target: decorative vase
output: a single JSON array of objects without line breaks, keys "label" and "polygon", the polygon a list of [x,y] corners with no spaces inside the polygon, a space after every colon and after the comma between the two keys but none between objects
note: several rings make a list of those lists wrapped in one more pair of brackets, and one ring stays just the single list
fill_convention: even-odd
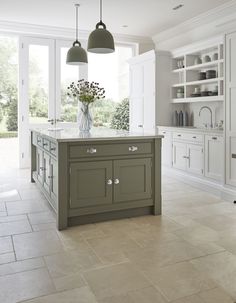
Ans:
[{"label": "decorative vase", "polygon": [[80,109],[79,108],[78,118],[79,130],[82,132],[89,132],[92,126],[93,121],[92,118],[89,107],[89,104],[87,103],[81,102]]}]

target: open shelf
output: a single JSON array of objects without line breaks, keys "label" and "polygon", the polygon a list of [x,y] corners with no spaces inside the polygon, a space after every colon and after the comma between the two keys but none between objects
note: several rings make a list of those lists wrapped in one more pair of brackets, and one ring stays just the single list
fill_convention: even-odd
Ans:
[{"label": "open shelf", "polygon": [[207,96],[205,97],[194,97],[182,98],[178,98],[172,99],[172,103],[185,103],[202,102],[214,102],[219,101],[217,102],[224,101],[224,96]]},{"label": "open shelf", "polygon": [[188,82],[184,85],[201,85],[213,83],[220,81],[218,80],[223,81],[224,79],[222,78],[210,78],[212,79],[201,80],[189,82]]},{"label": "open shelf", "polygon": [[223,63],[223,59],[219,60],[209,62],[196,65],[189,66],[184,69],[189,70],[200,70],[207,69],[211,67],[215,67],[218,66],[219,63]]}]

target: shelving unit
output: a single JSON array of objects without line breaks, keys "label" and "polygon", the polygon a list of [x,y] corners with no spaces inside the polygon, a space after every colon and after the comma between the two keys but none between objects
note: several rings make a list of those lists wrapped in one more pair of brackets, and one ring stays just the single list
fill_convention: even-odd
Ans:
[{"label": "shelving unit", "polygon": [[[195,50],[174,56],[172,60],[172,102],[175,103],[206,102],[211,101],[219,101],[219,102],[224,100],[224,70],[223,47],[223,43],[219,43],[212,45],[205,45],[205,47],[201,49]],[[199,80],[200,72],[206,72],[211,70],[216,72],[216,77],[202,80]],[[209,96],[192,96],[196,92],[215,92],[218,91],[217,95],[213,96],[209,94]],[[203,63],[199,64],[194,64],[199,57]],[[204,62],[206,56],[209,56],[211,60],[210,62]]]}]

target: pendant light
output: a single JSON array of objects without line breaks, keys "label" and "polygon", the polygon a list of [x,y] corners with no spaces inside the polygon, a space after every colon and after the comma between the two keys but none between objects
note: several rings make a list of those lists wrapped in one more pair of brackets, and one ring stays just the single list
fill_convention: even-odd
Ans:
[{"label": "pendant light", "polygon": [[75,4],[76,12],[76,39],[73,44],[73,45],[68,51],[67,56],[66,63],[70,65],[83,65],[88,63],[86,51],[81,47],[81,43],[78,40],[78,9],[80,6],[79,4]]},{"label": "pendant light", "polygon": [[103,23],[102,18],[102,0],[100,0],[100,22],[96,24],[96,29],[92,32],[91,33],[88,40],[88,52],[102,54],[112,53],[115,51],[114,40],[112,34],[106,29],[106,25]]}]

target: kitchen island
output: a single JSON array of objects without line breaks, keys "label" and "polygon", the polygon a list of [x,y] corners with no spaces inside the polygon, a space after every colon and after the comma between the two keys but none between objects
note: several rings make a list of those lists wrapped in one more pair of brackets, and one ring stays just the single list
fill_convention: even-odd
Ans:
[{"label": "kitchen island", "polygon": [[38,187],[43,193],[54,210],[57,217],[57,226],[59,230],[65,229],[69,226],[150,214],[161,215],[161,140],[163,136],[156,134],[134,133],[105,129],[95,129],[90,133],[80,133],[78,129],[46,130],[34,128],[31,132],[31,181],[36,183]]}]

